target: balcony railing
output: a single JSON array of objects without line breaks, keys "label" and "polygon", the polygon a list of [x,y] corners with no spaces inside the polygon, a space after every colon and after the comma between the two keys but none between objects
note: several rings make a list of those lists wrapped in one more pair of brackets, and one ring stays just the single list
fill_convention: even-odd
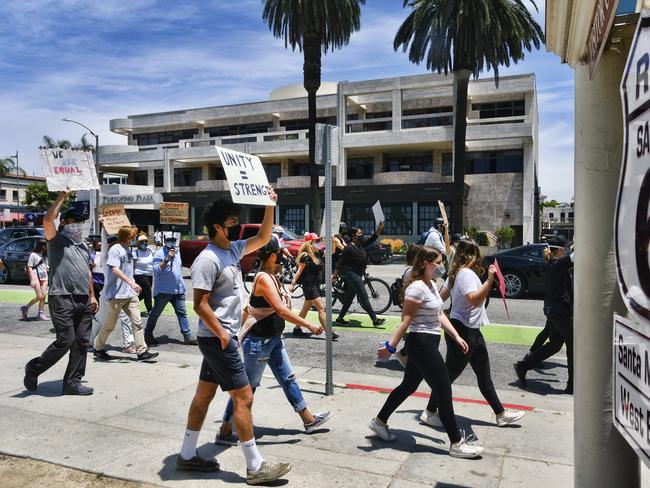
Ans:
[{"label": "balcony railing", "polygon": [[226,145],[250,143],[271,143],[281,141],[286,141],[304,139],[308,138],[308,130],[296,130],[294,131],[286,131],[270,132],[233,136],[211,137],[206,137],[198,139],[188,139],[179,141],[178,147],[183,148],[198,147],[214,145]]}]

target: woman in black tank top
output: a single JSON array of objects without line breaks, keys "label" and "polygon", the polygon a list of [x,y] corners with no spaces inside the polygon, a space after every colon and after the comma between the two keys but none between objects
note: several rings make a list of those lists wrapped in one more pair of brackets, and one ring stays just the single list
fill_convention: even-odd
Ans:
[{"label": "woman in black tank top", "polygon": [[[276,240],[272,240],[257,252],[262,264],[261,271],[255,276],[248,307],[249,318],[244,314],[244,328],[239,334],[244,354],[244,364],[249,381],[254,391],[259,385],[267,363],[291,405],[300,416],[307,433],[313,432],[332,417],[332,412],[323,411],[313,415],[307,407],[307,403],[300,390],[281,336],[286,320],[306,329],[318,335],[323,333],[322,326],[313,324],[302,318],[291,310],[290,303],[275,274],[277,261],[282,251]],[[232,404],[230,400],[223,415],[223,423],[216,439],[217,443],[232,444],[237,442],[237,437],[232,431]]]}]

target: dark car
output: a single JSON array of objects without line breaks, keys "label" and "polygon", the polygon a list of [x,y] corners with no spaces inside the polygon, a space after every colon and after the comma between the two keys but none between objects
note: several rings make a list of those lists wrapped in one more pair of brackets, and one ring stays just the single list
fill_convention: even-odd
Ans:
[{"label": "dark car", "polygon": [[3,262],[6,268],[6,275],[2,277],[7,281],[14,281],[25,282],[29,281],[25,268],[31,251],[39,240],[45,238],[39,235],[37,236],[32,236],[15,239],[5,244],[0,246],[0,258]]},{"label": "dark car", "polygon": [[27,227],[8,227],[0,230],[0,245],[4,244],[14,239],[30,236],[44,236],[43,228]]},{"label": "dark car", "polygon": [[544,291],[544,281],[543,274],[545,267],[543,252],[547,245],[545,244],[531,244],[501,251],[493,256],[488,256],[484,258],[484,263],[486,267],[492,264],[496,256],[501,270],[503,274],[506,287],[506,298],[518,298],[522,296],[527,292],[540,292]]}]

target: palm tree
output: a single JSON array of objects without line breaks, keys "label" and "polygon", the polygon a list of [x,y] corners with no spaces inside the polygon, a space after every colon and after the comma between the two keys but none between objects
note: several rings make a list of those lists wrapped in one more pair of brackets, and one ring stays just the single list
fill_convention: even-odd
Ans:
[{"label": "palm tree", "polygon": [[321,56],[329,50],[339,49],[348,43],[351,35],[360,28],[360,6],[365,4],[365,0],[265,0],[263,18],[276,38],[284,39],[285,47],[291,46],[294,51],[298,48],[304,55],[303,73],[304,77],[304,87],[308,94],[310,185],[312,197],[312,208],[311,230],[320,228],[321,210],[318,169],[314,162],[316,113],[316,94],[321,82]]},{"label": "palm tree", "polygon": [[62,149],[71,149],[72,147],[71,142],[65,139],[60,140],[56,140],[50,136],[44,135],[42,139],[43,141],[43,147],[49,149],[59,148]]},{"label": "palm tree", "polygon": [[95,145],[91,143],[87,140],[86,134],[83,134],[81,138],[80,143],[73,146],[73,149],[84,151],[93,152],[94,154],[95,149]]},{"label": "palm tree", "polygon": [[4,158],[0,160],[0,177],[7,176],[25,176],[26,174],[25,170],[16,166],[15,160],[10,158]]},{"label": "palm tree", "polygon": [[[524,58],[524,51],[532,51],[533,45],[537,50],[544,41],[543,31],[521,0],[404,0],[403,6],[413,9],[397,32],[394,41],[395,52],[401,47],[404,52],[408,51],[409,60],[417,65],[425,59],[427,70],[454,74],[454,141],[453,150],[455,191],[453,200],[452,229],[460,233],[464,228],[464,186],[467,101],[468,84],[470,76],[477,78],[484,68],[493,69],[497,88],[499,77],[499,66],[509,66],[511,61],[515,63]],[[530,0],[536,10],[536,2]]]}]

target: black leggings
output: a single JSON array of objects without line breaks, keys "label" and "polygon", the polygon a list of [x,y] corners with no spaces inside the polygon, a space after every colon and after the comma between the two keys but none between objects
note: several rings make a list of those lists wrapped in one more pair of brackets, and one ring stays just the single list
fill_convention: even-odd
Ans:
[{"label": "black leggings", "polygon": [[152,283],[153,277],[146,275],[134,275],[134,279],[137,284],[141,287],[141,291],[138,297],[140,301],[144,301],[145,306],[147,313],[150,313],[152,309]]},{"label": "black leggings", "polygon": [[408,333],[406,341],[409,356],[403,379],[400,385],[391,392],[377,416],[381,421],[386,422],[390,416],[409,396],[415,392],[424,379],[435,394],[439,400],[440,418],[451,442],[455,443],[461,441],[461,435],[457,425],[453,409],[451,383],[441,355],[438,349],[440,338],[438,334],[416,333]]},{"label": "black leggings", "polygon": [[551,333],[551,327],[550,320],[547,318],[545,326],[541,332],[537,336],[533,344],[531,345],[530,350],[532,352],[537,350],[541,348],[550,337]]},{"label": "black leggings", "polygon": [[346,291],[342,301],[342,307],[339,313],[340,318],[344,317],[356,296],[359,302],[362,307],[374,322],[377,318],[377,317],[370,304],[367,292],[361,276],[351,271],[347,271],[344,275],[344,278],[346,286]]},{"label": "black leggings", "polygon": [[573,321],[571,317],[565,316],[547,317],[547,324],[549,326],[549,341],[545,344],[526,355],[522,362],[525,370],[531,369],[537,365],[555,354],[561,350],[563,344],[566,344],[568,368],[568,387],[573,387]]},{"label": "black leggings", "polygon": [[[480,329],[468,328],[456,319],[451,319],[452,324],[460,336],[465,340],[469,347],[469,351],[466,355],[449,334],[445,334],[447,349],[447,354],[445,362],[451,384],[457,379],[469,363],[474,371],[476,376],[479,388],[483,396],[489,403],[495,414],[501,414],[505,410],[500,401],[491,378],[489,359],[486,344]],[[434,413],[439,406],[436,396],[433,391],[426,409]]]}]

